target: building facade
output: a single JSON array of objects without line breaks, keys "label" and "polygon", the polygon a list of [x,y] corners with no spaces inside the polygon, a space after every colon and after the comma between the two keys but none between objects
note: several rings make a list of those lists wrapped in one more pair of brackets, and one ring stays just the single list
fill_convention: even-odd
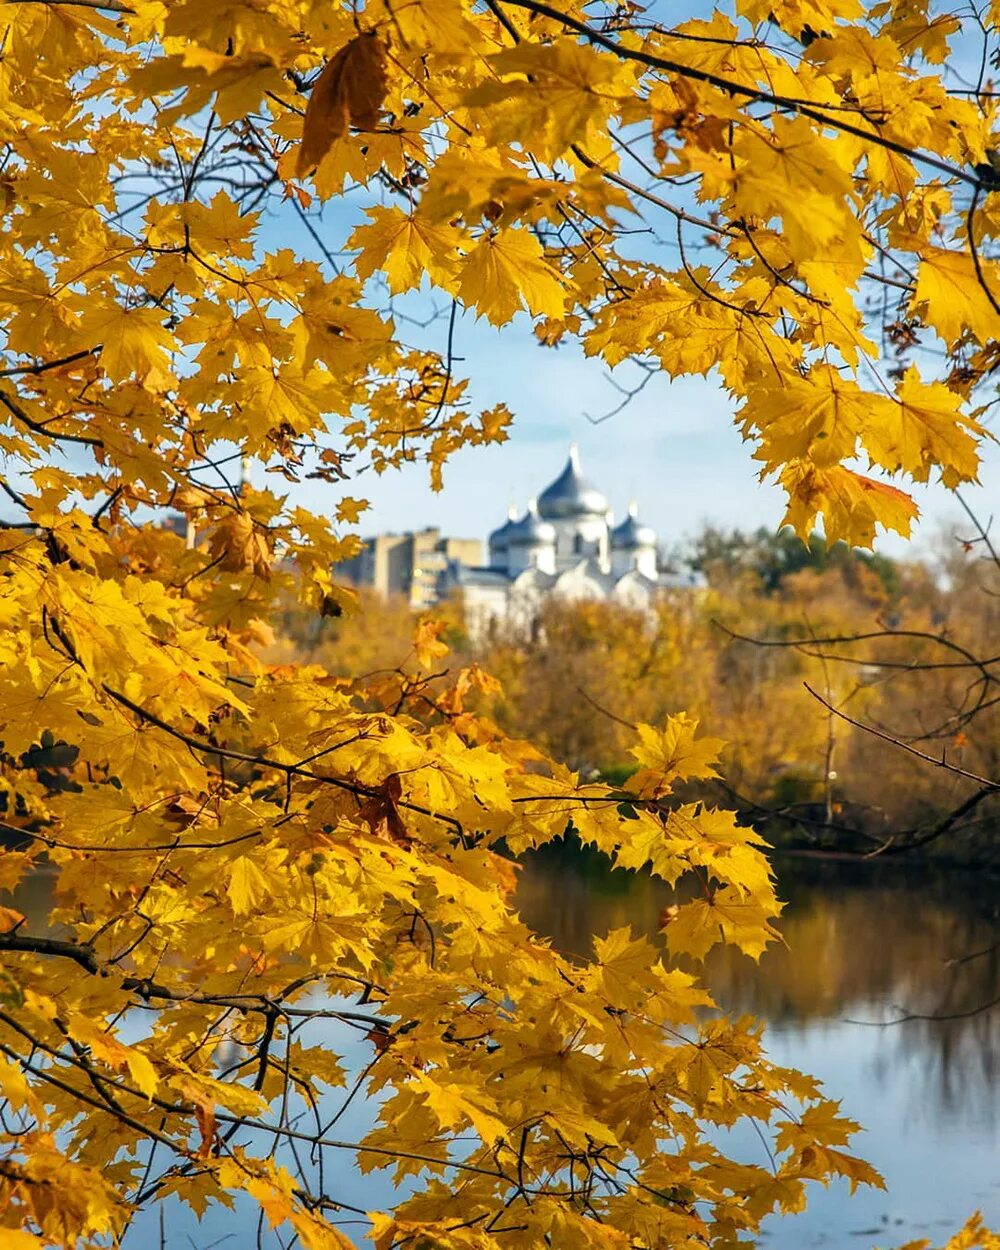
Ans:
[{"label": "building facade", "polygon": [[553,595],[572,600],[612,601],[642,612],[650,610],[656,598],[667,591],[696,589],[702,584],[700,576],[688,570],[677,572],[660,569],[657,533],[640,521],[635,504],[631,504],[623,521],[616,526],[606,497],[583,476],[577,449],[572,446],[564,469],[519,518],[512,508],[505,523],[488,536],[489,565],[474,565],[461,558],[450,558],[438,578],[437,597],[461,594],[469,633],[474,637],[484,637],[502,625],[519,629],[532,629],[542,598]]},{"label": "building facade", "polygon": [[353,582],[374,587],[380,595],[403,595],[414,609],[423,610],[444,599],[460,595],[470,636],[481,640],[501,627],[531,631],[543,598],[553,595],[571,600],[613,601],[639,611],[649,611],[657,597],[667,591],[696,589],[703,583],[700,575],[689,570],[673,571],[660,568],[657,533],[639,520],[636,505],[630,505],[622,522],[616,526],[607,498],[583,476],[577,447],[572,446],[564,469],[520,517],[512,507],[505,522],[488,536],[488,563],[482,564],[483,549],[480,540],[443,537],[438,528],[366,538],[361,554],[337,568]]},{"label": "building facade", "polygon": [[443,537],[438,528],[426,528],[420,531],[397,534],[385,534],[364,540],[363,549],[357,556],[339,566],[337,572],[356,584],[372,586],[381,596],[402,595],[416,611],[426,609],[438,601],[440,577],[451,563],[476,566],[482,561],[483,546],[480,540]]}]

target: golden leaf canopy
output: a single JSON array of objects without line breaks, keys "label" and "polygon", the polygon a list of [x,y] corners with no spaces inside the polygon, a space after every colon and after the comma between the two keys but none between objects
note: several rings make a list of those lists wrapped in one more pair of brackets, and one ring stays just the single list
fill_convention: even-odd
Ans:
[{"label": "golden leaf canopy", "polygon": [[[908,0],[745,0],[701,19],[544,0],[376,0],[349,8],[315,0],[14,0],[3,7],[0,316],[3,322],[0,563],[0,887],[10,892],[45,863],[55,902],[47,922],[9,907],[0,936],[0,1239],[5,1245],[96,1246],[115,1241],[150,1204],[181,1201],[196,1213],[241,1196],[310,1247],[349,1247],[344,1211],[389,1247],[731,1247],[773,1210],[799,1210],[808,1180],[879,1178],[841,1148],[852,1127],[810,1079],[768,1061],[753,1023],[721,1019],[691,975],[670,966],[661,947],[621,930],[599,939],[591,958],[561,956],[517,917],[510,854],[575,832],[620,865],[696,886],[665,927],[669,951],[698,956],[719,940],[759,956],[780,908],[760,841],[727,813],[672,802],[677,778],[711,775],[718,746],[684,718],[638,730],[634,785],[591,783],[476,714],[479,670],[448,674],[436,630],[420,625],[410,662],[362,680],[259,658],[290,601],[319,615],[351,608],[334,566],[358,550],[356,474],[426,460],[435,484],[456,448],[504,440],[509,411],[471,412],[451,332],[464,309],[500,328],[518,317],[547,345],[574,337],[593,358],[721,379],[757,459],[789,495],[789,519],[803,531],[821,514],[829,537],[867,544],[879,526],[906,532],[914,513],[907,481],[976,479],[985,380],[996,364],[999,206],[993,93],[953,91],[947,69],[980,28]],[[447,345],[431,348],[382,291],[442,296],[452,310]],[[372,1095],[370,1128],[340,1140],[318,1110],[344,1082]],[[407,1181],[392,1211],[353,1211],[348,1162]],[[726,1155],[721,1132],[742,1120],[777,1139],[774,1172]],[[296,496],[303,478],[322,483],[330,504],[314,514]],[[335,1048],[349,1034],[366,1050],[363,1070],[349,1072]],[[58,765],[37,767],[35,748],[56,751]]]}]

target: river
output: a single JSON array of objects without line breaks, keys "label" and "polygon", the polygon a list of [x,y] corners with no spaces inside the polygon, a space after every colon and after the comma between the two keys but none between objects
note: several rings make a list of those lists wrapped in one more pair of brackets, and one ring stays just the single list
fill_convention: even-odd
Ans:
[{"label": "river", "polygon": [[[865,1126],[855,1149],[883,1172],[888,1191],[860,1190],[852,1198],[843,1184],[812,1188],[806,1213],[768,1220],[760,1244],[767,1250],[891,1248],[924,1236],[937,1246],[976,1209],[1000,1227],[1000,1005],[984,1009],[1000,995],[1000,892],[997,877],[970,872],[778,860],[779,891],[788,904],[780,922],[785,945],[773,946],[758,964],[732,950],[717,951],[704,976],[721,1007],[763,1017],[771,1057],[823,1079],[828,1095],[842,1100],[844,1111]],[[524,918],[568,953],[587,953],[593,936],[624,924],[655,934],[657,916],[670,897],[665,887],[632,873],[610,873],[600,858],[561,846],[530,858],[522,874],[517,898]],[[166,1250],[284,1246],[290,1239],[265,1232],[258,1243],[258,1222],[240,1202],[234,1214],[216,1208],[198,1225],[187,1209],[173,1205],[162,1231],[158,1220],[139,1217],[125,1239],[126,1250],[163,1245]],[[368,1210],[391,1201],[386,1181],[377,1173],[349,1182],[352,1201]],[[322,1040],[359,1068],[367,1059],[370,1047],[326,1024]],[[41,874],[19,890],[17,905],[40,920],[47,908],[49,884]],[[355,1141],[370,1121],[371,1108],[352,1104],[339,1128]],[[735,1144],[743,1156],[761,1152],[760,1142],[752,1137]],[[359,1232],[345,1219],[344,1232]]]},{"label": "river", "polygon": [[[924,1236],[937,1245],[976,1209],[1000,1225],[1000,1005],[980,1010],[1000,996],[1000,879],[970,872],[787,859],[777,861],[780,896],[788,903],[779,924],[786,945],[773,947],[756,963],[732,949],[717,950],[705,969],[705,980],[721,1006],[733,1013],[750,1012],[764,1020],[771,1057],[823,1079],[828,1095],[842,1100],[844,1111],[864,1126],[856,1151],[882,1171],[888,1191],[860,1190],[850,1197],[845,1183],[812,1190],[806,1213],[769,1220],[762,1244],[775,1250],[801,1250],[805,1247],[893,1247]],[[556,848],[529,863],[519,890],[522,915],[565,951],[587,952],[592,936],[627,923],[652,935],[670,892],[653,881],[630,873],[609,873],[599,857]],[[890,1023],[906,1016],[945,1017]]]}]

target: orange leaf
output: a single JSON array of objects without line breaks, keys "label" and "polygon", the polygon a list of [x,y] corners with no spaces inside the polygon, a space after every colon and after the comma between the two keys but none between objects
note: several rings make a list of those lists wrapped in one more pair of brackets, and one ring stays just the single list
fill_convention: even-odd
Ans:
[{"label": "orange leaf", "polygon": [[197,1158],[208,1158],[212,1153],[216,1128],[216,1120],[214,1107],[210,1104],[200,1102],[195,1104],[195,1115],[201,1139],[197,1152]]},{"label": "orange leaf", "polygon": [[297,171],[300,177],[314,169],[336,141],[346,135],[349,124],[360,130],[373,130],[377,124],[386,89],[385,47],[374,32],[366,32],[357,36],[340,49],[324,69],[315,84],[305,114],[303,136],[298,156]]},{"label": "orange leaf", "polygon": [[17,910],[6,907],[0,907],[0,933],[9,933],[14,931],[25,922],[25,916]]}]

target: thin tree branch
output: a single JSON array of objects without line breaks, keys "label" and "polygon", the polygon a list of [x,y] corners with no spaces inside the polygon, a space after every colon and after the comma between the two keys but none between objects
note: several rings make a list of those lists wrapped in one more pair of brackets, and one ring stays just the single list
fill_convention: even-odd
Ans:
[{"label": "thin tree branch", "polygon": [[978,176],[940,159],[820,111],[821,107],[785,97],[723,77],[710,71],[688,66],[645,51],[641,48],[626,47],[577,19],[539,0],[501,0],[501,2],[547,17],[592,43],[605,48],[619,58],[713,86],[731,95],[736,95],[755,102],[764,103],[799,114],[821,124],[851,135],[925,165],[977,188],[981,181]]},{"label": "thin tree branch", "polygon": [[807,683],[802,683],[807,692],[821,704],[846,722],[936,767],[975,782],[988,793],[1000,792],[1000,783],[949,763],[943,756],[938,759],[883,731],[851,717],[828,702]]}]

